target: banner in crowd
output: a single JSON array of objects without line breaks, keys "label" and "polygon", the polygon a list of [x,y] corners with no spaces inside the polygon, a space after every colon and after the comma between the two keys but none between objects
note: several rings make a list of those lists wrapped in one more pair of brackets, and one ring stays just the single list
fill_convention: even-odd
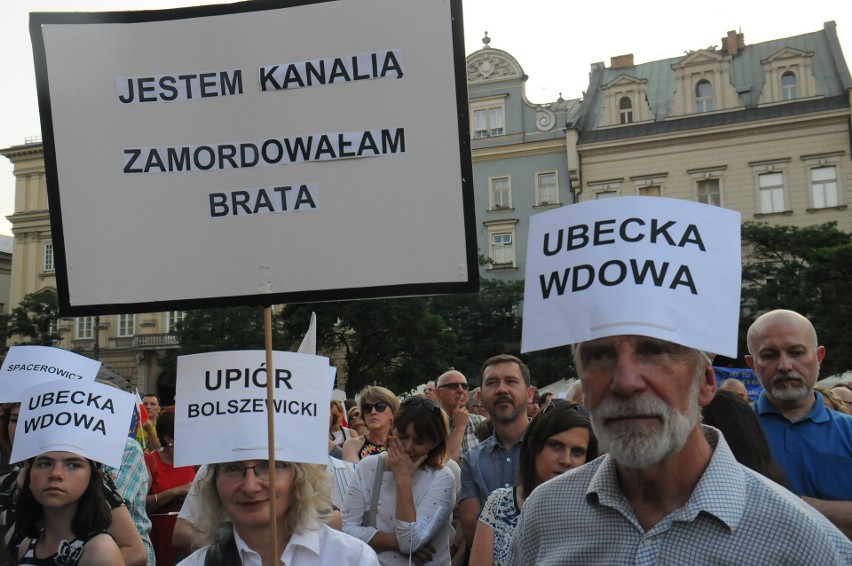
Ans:
[{"label": "banner in crowd", "polygon": [[21,402],[25,389],[40,383],[64,379],[75,381],[95,381],[101,362],[69,351],[45,346],[29,345],[11,347],[0,369],[0,402]]},{"label": "banner in crowd", "polygon": [[717,386],[727,379],[733,378],[741,381],[745,386],[750,400],[754,401],[758,398],[760,393],[763,388],[755,373],[750,368],[726,368],[713,366],[717,383]]},{"label": "banner in crowd", "polygon": [[245,2],[169,10],[101,13],[33,13],[31,19],[60,307],[64,315],[146,312],[240,304],[264,305],[292,302],[471,291],[479,288],[463,37],[460,0],[298,0],[294,2]]},{"label": "banner in crowd", "polygon": [[612,335],[633,334],[649,336],[736,358],[741,274],[740,214],[734,210],[682,200],[654,197],[623,197],[585,202],[538,214],[530,219],[524,301],[522,351],[527,352],[581,342]]},{"label": "banner in crowd", "polygon": [[[182,466],[255,459],[268,459],[267,418],[266,404],[268,375],[264,351],[227,351],[178,357],[175,405],[175,466]],[[333,374],[329,368],[328,358],[307,354],[274,351],[273,356],[275,455],[277,460],[327,464],[330,403]]]},{"label": "banner in crowd", "polygon": [[42,383],[25,390],[18,421],[10,462],[19,462],[46,452],[71,452],[116,468],[120,467],[127,436],[127,428],[133,411],[134,399],[133,395],[111,386],[91,381],[81,381],[56,380]]}]

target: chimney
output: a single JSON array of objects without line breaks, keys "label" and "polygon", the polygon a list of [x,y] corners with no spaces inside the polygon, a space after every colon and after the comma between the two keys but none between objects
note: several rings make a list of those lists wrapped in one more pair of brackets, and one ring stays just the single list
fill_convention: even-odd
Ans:
[{"label": "chimney", "polygon": [[625,68],[634,66],[634,56],[631,52],[630,54],[628,54],[611,57],[611,68],[614,69]]},{"label": "chimney", "polygon": [[741,32],[737,33],[734,29],[727,32],[727,37],[722,38],[721,42],[724,47],[724,51],[731,56],[735,56],[739,51],[745,47],[744,38],[744,34]]}]

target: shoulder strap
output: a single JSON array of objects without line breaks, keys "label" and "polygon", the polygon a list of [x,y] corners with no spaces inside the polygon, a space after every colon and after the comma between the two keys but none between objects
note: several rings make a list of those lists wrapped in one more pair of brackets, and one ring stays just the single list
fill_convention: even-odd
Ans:
[{"label": "shoulder strap", "polygon": [[377,512],[377,508],[385,462],[387,456],[387,452],[383,452],[378,455],[376,471],[370,506],[364,517],[362,524],[364,526],[376,527]]},{"label": "shoulder strap", "polygon": [[211,544],[205,557],[204,566],[229,566],[236,565],[241,563],[233,532],[233,528],[228,535]]}]

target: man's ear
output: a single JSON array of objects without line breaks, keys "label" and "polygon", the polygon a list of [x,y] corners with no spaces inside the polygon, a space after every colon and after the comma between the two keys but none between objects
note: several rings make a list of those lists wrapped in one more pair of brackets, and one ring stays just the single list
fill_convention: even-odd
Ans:
[{"label": "man's ear", "polygon": [[754,369],[754,360],[752,356],[747,354],[744,358],[745,358],[745,361],[749,368]]},{"label": "man's ear", "polygon": [[717,386],[715,372],[711,364],[707,363],[699,384],[699,406],[703,407],[710,403],[716,394]]}]

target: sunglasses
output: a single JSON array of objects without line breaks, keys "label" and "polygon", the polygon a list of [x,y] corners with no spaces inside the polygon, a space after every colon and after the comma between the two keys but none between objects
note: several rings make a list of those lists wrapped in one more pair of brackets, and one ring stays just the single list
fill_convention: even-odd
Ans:
[{"label": "sunglasses", "polygon": [[542,415],[554,408],[567,408],[568,413],[574,411],[587,418],[590,418],[590,414],[584,406],[575,402],[562,399],[551,399],[541,411]]},{"label": "sunglasses", "polygon": [[461,389],[467,391],[469,388],[469,384],[457,382],[458,383],[449,383],[438,386],[438,389]]},{"label": "sunglasses", "polygon": [[361,413],[357,411],[352,411],[348,416],[349,419],[358,418],[362,417],[361,416]]},{"label": "sunglasses", "polygon": [[428,410],[434,413],[440,413],[441,411],[440,407],[432,400],[417,396],[411,396],[404,400],[402,404],[404,406],[410,406],[423,405]]},{"label": "sunglasses", "polygon": [[388,409],[389,405],[385,402],[379,402],[372,404],[366,403],[362,404],[362,410],[364,415],[371,413],[375,409],[376,412],[379,413],[383,412]]}]

